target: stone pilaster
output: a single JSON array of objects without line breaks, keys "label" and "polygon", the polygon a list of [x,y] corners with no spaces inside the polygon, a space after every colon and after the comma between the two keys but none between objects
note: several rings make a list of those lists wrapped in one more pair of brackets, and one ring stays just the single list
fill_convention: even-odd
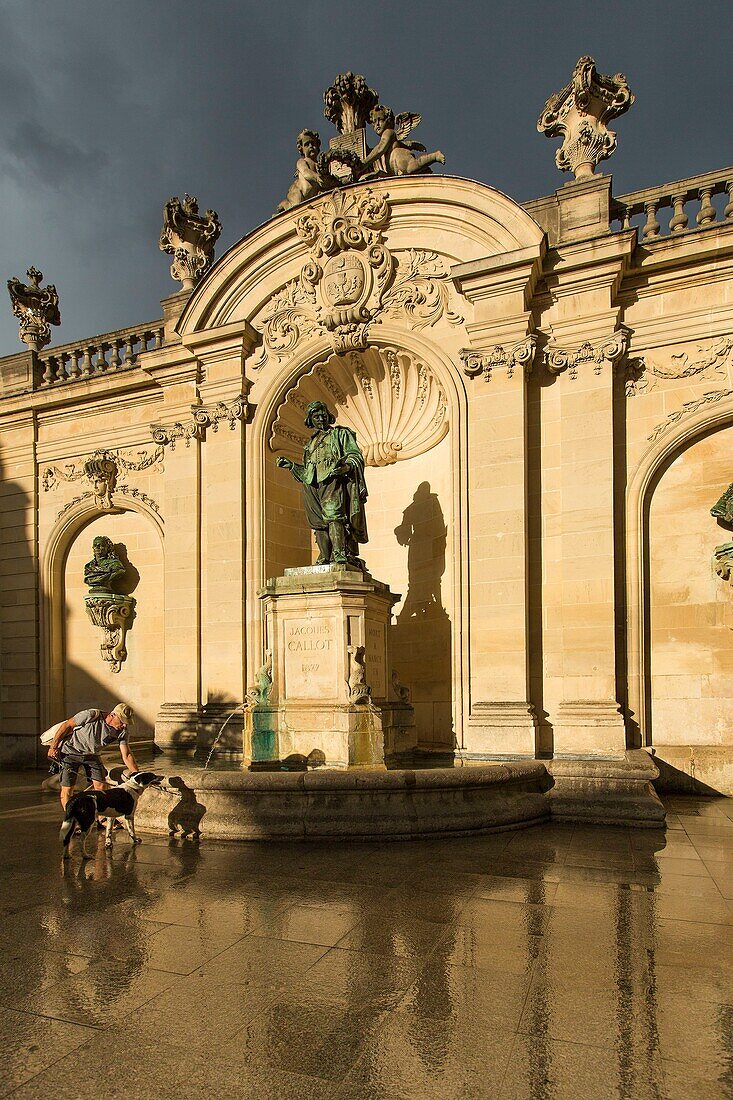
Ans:
[{"label": "stone pilaster", "polygon": [[624,357],[630,335],[620,322],[614,296],[632,242],[622,233],[604,241],[582,242],[567,248],[551,289],[555,300],[544,364],[560,391],[554,395],[558,506],[552,529],[557,551],[546,572],[545,601],[546,624],[553,623],[554,649],[548,661],[554,677],[553,692],[557,704],[552,715],[555,754],[621,756],[626,748],[625,724],[617,696],[616,609],[614,482],[614,368]]},{"label": "stone pilaster", "polygon": [[245,427],[249,410],[246,394],[249,385],[243,378],[243,359],[252,341],[241,332],[217,339],[195,348],[204,379],[199,388],[202,404],[195,412],[196,419],[206,433],[202,454],[202,574],[205,579],[202,595],[202,677],[203,720],[199,740],[201,746],[211,744],[226,722],[226,726],[217,746],[217,751],[241,753],[243,718],[241,707],[246,691],[244,548],[246,544],[245,519]]},{"label": "stone pilaster", "polygon": [[30,766],[36,763],[40,717],[38,653],[38,558],[37,553],[35,453],[36,426],[33,414],[29,412],[3,419],[0,453],[0,556],[3,566],[0,576],[0,735],[0,764]]},{"label": "stone pilaster", "polygon": [[165,524],[164,589],[164,640],[165,654],[164,701],[156,718],[155,739],[161,747],[193,749],[196,744],[200,711],[201,688],[200,675],[201,579],[201,478],[200,429],[194,420],[189,406],[188,411],[171,409],[166,411],[171,418],[178,412],[176,419],[153,426],[153,439],[165,446],[165,493],[163,505]]},{"label": "stone pilaster", "polygon": [[531,316],[526,308],[541,267],[542,251],[539,246],[485,262],[466,264],[452,271],[461,290],[474,305],[474,320],[466,327],[472,344],[461,352],[462,367],[468,378],[468,473],[471,504],[466,582],[471,592],[468,664],[470,711],[464,718],[464,750],[477,756],[534,755],[536,747],[536,722],[529,694],[528,662],[527,475],[527,414],[526,383],[533,366],[536,339],[531,330]]}]

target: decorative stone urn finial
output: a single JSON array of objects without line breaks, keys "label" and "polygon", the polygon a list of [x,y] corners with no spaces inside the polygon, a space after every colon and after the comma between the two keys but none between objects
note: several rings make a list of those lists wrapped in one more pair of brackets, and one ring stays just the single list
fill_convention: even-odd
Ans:
[{"label": "decorative stone urn finial", "polygon": [[616,134],[608,129],[606,123],[626,112],[633,103],[634,97],[623,74],[605,75],[597,73],[594,59],[585,55],[577,61],[570,83],[548,99],[537,123],[537,129],[548,137],[563,136],[563,144],[556,154],[556,165],[562,171],[573,171],[577,180],[589,178],[594,173],[596,165],[614,152],[617,144]]},{"label": "decorative stone urn finial", "polygon": [[61,321],[60,313],[58,307],[59,297],[54,284],[49,284],[44,288],[39,287],[43,276],[42,272],[32,266],[26,271],[30,282],[27,286],[14,276],[7,283],[14,315],[19,319],[19,338],[32,350],[37,352],[50,343],[51,337],[50,325],[58,326]]},{"label": "decorative stone urn finial", "polygon": [[192,289],[213,263],[214,246],[220,235],[222,227],[216,211],[208,209],[203,216],[199,215],[197,198],[185,193],[183,202],[176,195],[167,201],[163,210],[163,225],[159,244],[160,250],[175,257],[170,269],[173,279],[182,282],[182,289]]}]

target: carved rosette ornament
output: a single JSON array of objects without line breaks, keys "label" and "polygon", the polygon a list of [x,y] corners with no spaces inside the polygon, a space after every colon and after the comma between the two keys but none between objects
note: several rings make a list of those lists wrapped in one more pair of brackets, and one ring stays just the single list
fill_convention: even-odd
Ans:
[{"label": "carved rosette ornament", "polygon": [[222,227],[216,211],[209,209],[199,216],[197,199],[185,193],[183,202],[176,195],[165,203],[163,211],[163,224],[159,244],[160,250],[175,257],[170,269],[173,279],[182,282],[182,289],[192,289],[213,263],[214,246],[220,235]]},{"label": "carved rosette ornament", "polygon": [[483,375],[485,381],[490,382],[495,371],[505,372],[508,380],[512,379],[516,372],[526,379],[531,374],[537,341],[537,337],[533,335],[507,349],[499,344],[486,351],[477,351],[470,349],[461,349],[459,353],[463,366],[464,373],[471,377]]},{"label": "carved rosette ornament", "polygon": [[576,380],[579,368],[592,363],[594,374],[601,375],[605,363],[617,364],[625,355],[629,345],[630,331],[626,326],[620,326],[611,337],[595,341],[584,341],[578,348],[568,349],[549,344],[545,354],[545,360],[548,371],[555,376],[567,371],[571,380]]},{"label": "carved rosette ornament", "polygon": [[48,284],[43,288],[39,286],[44,274],[33,266],[26,271],[30,284],[24,284],[15,277],[9,279],[7,283],[13,313],[19,320],[19,339],[36,353],[51,342],[51,325],[60,326],[61,319],[58,307],[59,297],[54,284]]},{"label": "carved rosette ornament", "polygon": [[578,60],[568,85],[548,99],[537,123],[537,129],[548,137],[562,136],[563,144],[556,154],[556,165],[562,171],[573,171],[577,180],[588,178],[594,173],[596,165],[615,151],[617,143],[616,134],[608,129],[606,124],[627,111],[634,102],[634,97],[623,74],[604,75],[597,72],[594,59],[584,55]]}]

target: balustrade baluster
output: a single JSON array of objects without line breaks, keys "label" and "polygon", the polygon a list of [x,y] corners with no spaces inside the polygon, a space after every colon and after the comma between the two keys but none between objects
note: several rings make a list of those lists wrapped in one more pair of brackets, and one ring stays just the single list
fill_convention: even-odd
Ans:
[{"label": "balustrade baluster", "polygon": [[109,363],[110,370],[115,370],[119,368],[121,364],[121,358],[119,352],[122,341],[118,339],[114,339],[110,345],[111,353]]},{"label": "balustrade baluster", "polygon": [[701,205],[700,210],[696,217],[697,224],[701,227],[710,224],[715,221],[716,216],[716,212],[711,200],[713,190],[713,186],[701,188],[699,194]]},{"label": "balustrade baluster", "polygon": [[74,379],[78,377],[80,373],[79,362],[79,349],[73,349],[69,354],[69,361],[68,376],[70,379]]},{"label": "balustrade baluster", "polygon": [[676,233],[683,232],[688,226],[689,219],[684,209],[686,198],[685,193],[672,196],[672,201],[674,209],[673,215],[670,221],[670,229],[671,233]]},{"label": "balustrade baluster", "polygon": [[135,359],[133,348],[136,341],[136,337],[133,333],[126,337],[125,344],[126,345],[124,359],[125,366],[128,367],[132,365]]},{"label": "balustrade baluster", "polygon": [[154,348],[157,349],[161,348],[163,346],[164,330],[162,327],[155,330],[154,337],[155,337]]},{"label": "balustrade baluster", "polygon": [[53,357],[50,356],[41,362],[44,368],[43,375],[43,380],[44,384],[49,385],[54,381],[53,361]]},{"label": "balustrade baluster", "polygon": [[68,378],[65,367],[66,354],[61,353],[55,357],[55,367],[56,381],[61,382],[65,382]]},{"label": "balustrade baluster", "polygon": [[733,219],[733,180],[726,182],[725,190],[728,196],[728,202],[724,210],[724,219]]},{"label": "balustrade baluster", "polygon": [[661,227],[659,222],[656,217],[656,213],[660,200],[655,200],[644,203],[647,219],[642,231],[642,236],[644,239],[651,238],[655,238],[659,236]]},{"label": "balustrade baluster", "polygon": [[97,357],[94,364],[94,368],[97,373],[101,373],[106,371],[107,366],[105,354],[105,344],[99,344],[96,349]]},{"label": "balustrade baluster", "polygon": [[84,346],[82,364],[82,377],[88,377],[92,372],[92,357],[93,347],[89,345]]}]

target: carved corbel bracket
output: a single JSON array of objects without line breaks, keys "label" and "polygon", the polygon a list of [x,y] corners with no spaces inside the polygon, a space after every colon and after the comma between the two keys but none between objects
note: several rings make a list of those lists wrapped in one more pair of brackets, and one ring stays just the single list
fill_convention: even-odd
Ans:
[{"label": "carved corbel bracket", "polygon": [[525,379],[531,375],[537,342],[537,335],[530,335],[524,340],[510,347],[499,345],[484,351],[475,351],[471,349],[461,349],[459,352],[462,362],[464,373],[471,377],[483,374],[485,382],[490,382],[495,371],[505,369],[507,379],[511,380],[516,371],[521,371]]},{"label": "carved corbel bracket", "polygon": [[220,401],[210,406],[192,406],[191,410],[194,421],[203,431],[210,427],[216,433],[221,422],[227,422],[231,431],[235,430],[237,422],[248,420],[251,408],[245,395],[240,393],[235,399],[228,403]]},{"label": "carved corbel bracket", "polygon": [[[182,439],[188,448],[192,440],[202,440],[205,434],[205,427],[198,423],[192,413],[191,420],[186,422],[178,421],[168,425],[154,423],[150,425],[151,434],[155,443],[163,447],[170,446],[171,450],[175,450],[176,443]],[[194,406],[198,410],[199,406]]]},{"label": "carved corbel bracket", "polygon": [[545,355],[546,367],[551,374],[558,375],[567,370],[570,378],[575,381],[579,367],[586,363],[592,363],[595,375],[601,375],[605,363],[618,364],[627,352],[631,333],[626,326],[620,325],[611,336],[594,341],[585,341],[573,350],[549,343]]},{"label": "carved corbel bracket", "polygon": [[127,657],[126,644],[126,634],[134,612],[135,600],[131,597],[113,594],[90,594],[85,597],[86,612],[92,624],[105,632],[100,648],[102,658],[111,665],[111,670],[116,673],[120,672],[122,664]]}]

